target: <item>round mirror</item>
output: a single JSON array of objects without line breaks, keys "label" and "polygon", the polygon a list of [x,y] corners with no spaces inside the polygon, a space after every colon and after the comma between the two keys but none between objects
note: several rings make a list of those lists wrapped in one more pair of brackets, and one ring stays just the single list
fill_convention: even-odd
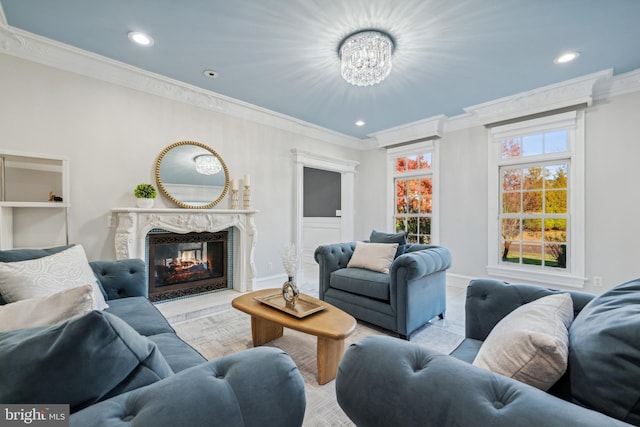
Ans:
[{"label": "round mirror", "polygon": [[168,198],[179,206],[185,208],[204,209],[212,207],[221,201],[227,192],[229,184],[229,173],[226,165],[220,156],[210,147],[202,143],[191,141],[182,141],[172,144],[162,151],[157,160],[155,170],[157,183],[160,189]]}]

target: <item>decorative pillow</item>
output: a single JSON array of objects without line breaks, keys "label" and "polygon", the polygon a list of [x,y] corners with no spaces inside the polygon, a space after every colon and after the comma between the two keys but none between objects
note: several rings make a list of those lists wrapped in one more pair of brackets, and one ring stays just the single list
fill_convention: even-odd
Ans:
[{"label": "decorative pillow", "polygon": [[582,309],[575,319],[569,331],[571,351],[569,357],[570,368],[569,373],[573,402],[635,425],[640,425],[640,389],[638,385],[640,374],[640,278],[613,288],[596,297]]},{"label": "decorative pillow", "polygon": [[389,267],[394,258],[398,245],[397,243],[387,244],[389,243],[367,243],[358,241],[353,254],[346,267],[353,268],[351,267],[361,268],[388,274],[389,272]]},{"label": "decorative pillow", "polygon": [[93,310],[93,289],[89,284],[78,287],[72,288],[47,296],[22,300],[4,305],[0,305],[0,332],[19,329],[50,325],[62,322],[89,312]]},{"label": "decorative pillow", "polygon": [[66,289],[88,284],[92,286],[93,292],[94,309],[101,310],[109,306],[105,301],[94,274],[89,264],[82,245],[75,245],[61,252],[40,258],[16,262],[0,263],[0,293],[7,303],[15,302],[20,300],[50,295]]},{"label": "decorative pillow", "polygon": [[573,319],[573,302],[571,296],[565,293],[546,296],[518,308],[506,316],[496,325],[482,345],[474,361],[473,365],[507,376],[545,391],[549,389],[566,371],[569,348],[568,329]]},{"label": "decorative pillow", "polygon": [[369,239],[371,243],[396,243],[399,245],[405,245],[407,242],[407,238],[408,232],[405,232],[393,234],[388,233],[380,232],[373,230],[370,235],[370,239]]},{"label": "decorative pillow", "polygon": [[393,234],[380,232],[373,230],[370,235],[370,239],[369,239],[371,243],[397,243],[398,245],[394,258],[404,254],[406,250],[407,238],[408,232],[405,232]]},{"label": "decorative pillow", "polygon": [[139,334],[120,318],[103,311],[92,311],[85,315],[60,324],[46,327],[23,329],[0,333],[0,402],[7,404],[33,404],[45,402],[55,404],[70,404],[71,413],[115,395],[147,385],[173,374],[172,370],[153,342]]}]

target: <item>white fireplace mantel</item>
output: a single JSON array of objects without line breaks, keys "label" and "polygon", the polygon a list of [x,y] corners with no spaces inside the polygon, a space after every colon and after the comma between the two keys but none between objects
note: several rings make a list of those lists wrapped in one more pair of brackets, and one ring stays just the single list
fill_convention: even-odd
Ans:
[{"label": "white fireplace mantel", "polygon": [[254,252],[257,236],[257,231],[254,219],[255,215],[258,211],[248,210],[202,209],[203,210],[171,209],[114,208],[110,210],[116,221],[115,246],[117,259],[136,258],[145,259],[145,240],[149,231],[153,229],[162,229],[172,232],[183,234],[193,232],[216,232],[232,227],[234,243],[233,276],[233,289],[242,292],[254,290],[255,280]]}]

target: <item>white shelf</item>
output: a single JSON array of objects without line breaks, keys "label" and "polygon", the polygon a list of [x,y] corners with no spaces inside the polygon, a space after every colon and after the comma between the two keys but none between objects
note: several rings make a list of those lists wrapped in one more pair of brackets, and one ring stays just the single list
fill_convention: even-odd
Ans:
[{"label": "white shelf", "polygon": [[27,202],[5,201],[0,203],[0,207],[21,208],[66,208],[70,207],[70,204],[65,202]]}]

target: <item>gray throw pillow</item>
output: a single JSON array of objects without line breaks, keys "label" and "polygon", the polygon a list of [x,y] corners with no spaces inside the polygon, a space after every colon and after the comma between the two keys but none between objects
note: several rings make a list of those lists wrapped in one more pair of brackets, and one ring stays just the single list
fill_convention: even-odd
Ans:
[{"label": "gray throw pillow", "polygon": [[7,404],[70,404],[71,413],[112,396],[147,385],[173,374],[172,370],[153,342],[139,334],[120,318],[101,311],[92,311],[84,316],[53,326],[17,330],[0,333],[0,402]]},{"label": "gray throw pillow", "polygon": [[405,245],[407,242],[407,238],[408,232],[405,232],[393,234],[381,232],[373,230],[370,235],[370,239],[369,239],[371,243],[398,243],[398,245]]},{"label": "gray throw pillow", "polygon": [[397,243],[398,245],[396,252],[394,256],[394,259],[401,255],[405,253],[406,249],[408,232],[395,233],[395,234],[381,232],[373,230],[370,235],[369,241],[372,243]]},{"label": "gray throw pillow", "polygon": [[569,331],[570,352],[569,357],[569,370],[571,389],[574,403],[587,407],[634,425],[640,425],[640,388],[638,384],[640,376],[640,278],[613,288],[592,300],[576,317]]}]

